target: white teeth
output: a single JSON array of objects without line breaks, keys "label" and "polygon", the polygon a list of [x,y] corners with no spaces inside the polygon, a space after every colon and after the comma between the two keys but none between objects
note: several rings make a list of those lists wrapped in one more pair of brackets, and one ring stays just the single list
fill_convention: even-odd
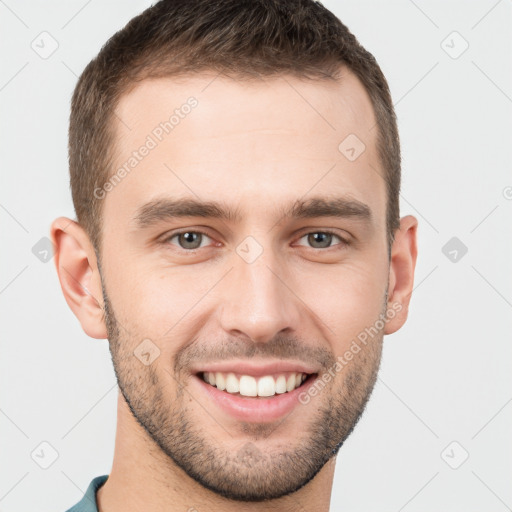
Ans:
[{"label": "white teeth", "polygon": [[240,388],[240,387],[239,381],[233,373],[228,373],[227,377],[226,378],[226,391],[230,393],[235,393],[239,392]]},{"label": "white teeth", "polygon": [[288,377],[286,387],[287,392],[288,392],[292,391],[295,387],[295,376],[296,375],[292,374]]},{"label": "white teeth", "polygon": [[275,386],[275,391],[277,394],[281,394],[286,392],[287,391],[286,386],[286,378],[284,375],[280,375],[276,381]]},{"label": "white teeth", "polygon": [[308,375],[300,372],[289,373],[288,377],[284,375],[279,375],[276,380],[272,375],[263,376],[257,379],[253,376],[243,375],[238,379],[235,374],[231,372],[226,374],[222,372],[203,372],[203,380],[213,386],[215,386],[220,390],[235,394],[238,393],[243,396],[256,397],[270,397],[276,394],[281,394],[292,391],[301,385]]},{"label": "white teeth", "polygon": [[258,379],[258,396],[271,396],[275,395],[275,382],[273,376],[266,376]]},{"label": "white teeth", "polygon": [[216,372],[215,376],[216,386],[218,389],[223,390],[226,388],[226,385],[224,376],[220,372]]},{"label": "white teeth", "polygon": [[251,376],[243,375],[240,379],[240,394],[244,396],[249,396],[253,397],[258,395],[258,387],[257,382],[255,378]]}]

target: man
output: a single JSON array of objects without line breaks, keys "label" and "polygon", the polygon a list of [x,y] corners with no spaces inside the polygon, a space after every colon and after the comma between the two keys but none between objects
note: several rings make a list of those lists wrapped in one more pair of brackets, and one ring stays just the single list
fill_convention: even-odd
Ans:
[{"label": "man", "polygon": [[376,61],[333,14],[313,0],[173,0],[161,1],[131,21],[109,40],[79,79],[72,101],[69,146],[71,185],[78,222],[59,217],[52,226],[56,266],[66,300],[89,337],[108,340],[119,386],[118,419],[114,460],[110,474],[95,478],[74,511],[240,511],[283,510],[329,511],[336,454],[362,414],[376,380],[384,335],[397,331],[406,321],[417,255],[416,240],[417,221],[413,216],[399,217],[400,153],[396,122],[387,83]]}]

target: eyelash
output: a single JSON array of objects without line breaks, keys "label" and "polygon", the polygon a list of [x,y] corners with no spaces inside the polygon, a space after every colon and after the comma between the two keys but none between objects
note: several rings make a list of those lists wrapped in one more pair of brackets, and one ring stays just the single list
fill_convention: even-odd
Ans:
[{"label": "eyelash", "polygon": [[[317,230],[309,231],[303,234],[299,238],[299,240],[310,234],[314,234],[319,233],[332,235],[338,238],[341,242],[326,248],[322,248],[306,247],[310,249],[321,251],[325,252],[335,248],[339,245],[345,246],[349,246],[350,242],[346,239],[342,237],[334,231],[329,229],[324,229],[322,230]],[[189,229],[176,232],[169,236],[164,239],[163,242],[164,244],[168,244],[172,239],[182,234],[187,233],[195,233],[204,235],[209,238],[213,238],[205,231],[200,230],[196,229],[192,230]],[[194,253],[199,250],[205,247],[201,247],[194,249],[185,249],[181,247],[177,246],[179,250],[189,253]]]}]

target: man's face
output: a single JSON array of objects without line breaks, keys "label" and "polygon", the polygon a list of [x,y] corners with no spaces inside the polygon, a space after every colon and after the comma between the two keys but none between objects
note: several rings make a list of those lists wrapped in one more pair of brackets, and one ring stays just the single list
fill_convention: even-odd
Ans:
[{"label": "man's face", "polygon": [[[375,145],[375,119],[369,97],[358,80],[347,71],[340,82],[301,81],[289,76],[248,83],[210,75],[146,81],[122,98],[117,110],[116,170],[124,165],[143,144],[150,149],[127,166],[131,169],[108,193],[103,202],[102,271],[110,345],[120,389],[135,418],[160,449],[159,456],[173,461],[199,483],[228,498],[251,501],[281,497],[310,481],[337,451],[361,415],[373,387],[380,360],[383,330],[377,321],[386,310],[389,269],[386,233],[386,193]],[[214,202],[234,215],[221,219],[210,210],[182,212],[171,201]],[[275,396],[246,396],[219,389],[203,379],[216,370],[222,374],[215,382],[221,389],[230,372],[230,386],[240,385],[244,395],[254,393],[264,375],[259,392]],[[345,364],[335,365],[363,331],[373,327],[372,335]],[[294,391],[294,371],[312,374]],[[353,137],[340,146],[353,133],[367,146],[361,155]],[[177,110],[172,129],[160,126]],[[283,393],[283,378],[289,390]]]}]

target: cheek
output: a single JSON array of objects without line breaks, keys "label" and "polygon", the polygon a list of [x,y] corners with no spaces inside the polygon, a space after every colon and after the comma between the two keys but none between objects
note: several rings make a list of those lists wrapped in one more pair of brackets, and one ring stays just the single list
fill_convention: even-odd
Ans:
[{"label": "cheek", "polygon": [[307,305],[321,320],[320,326],[328,339],[333,339],[337,348],[336,352],[344,350],[358,334],[375,323],[384,306],[385,292],[387,284],[387,273],[382,264],[373,266],[361,263],[360,265],[339,266],[330,270],[321,276],[317,276],[301,286],[299,297],[304,297],[304,301]]},{"label": "cheek", "polygon": [[190,323],[195,321],[204,306],[200,303],[223,275],[222,268],[218,272],[212,269],[200,272],[195,266],[159,268],[158,270],[152,267],[143,268],[140,264],[131,268],[128,264],[112,270],[109,274],[107,292],[115,310],[118,320],[125,326],[131,337],[148,338],[155,340],[162,340],[166,338],[178,340],[180,336],[187,335],[184,331],[191,328]]}]

